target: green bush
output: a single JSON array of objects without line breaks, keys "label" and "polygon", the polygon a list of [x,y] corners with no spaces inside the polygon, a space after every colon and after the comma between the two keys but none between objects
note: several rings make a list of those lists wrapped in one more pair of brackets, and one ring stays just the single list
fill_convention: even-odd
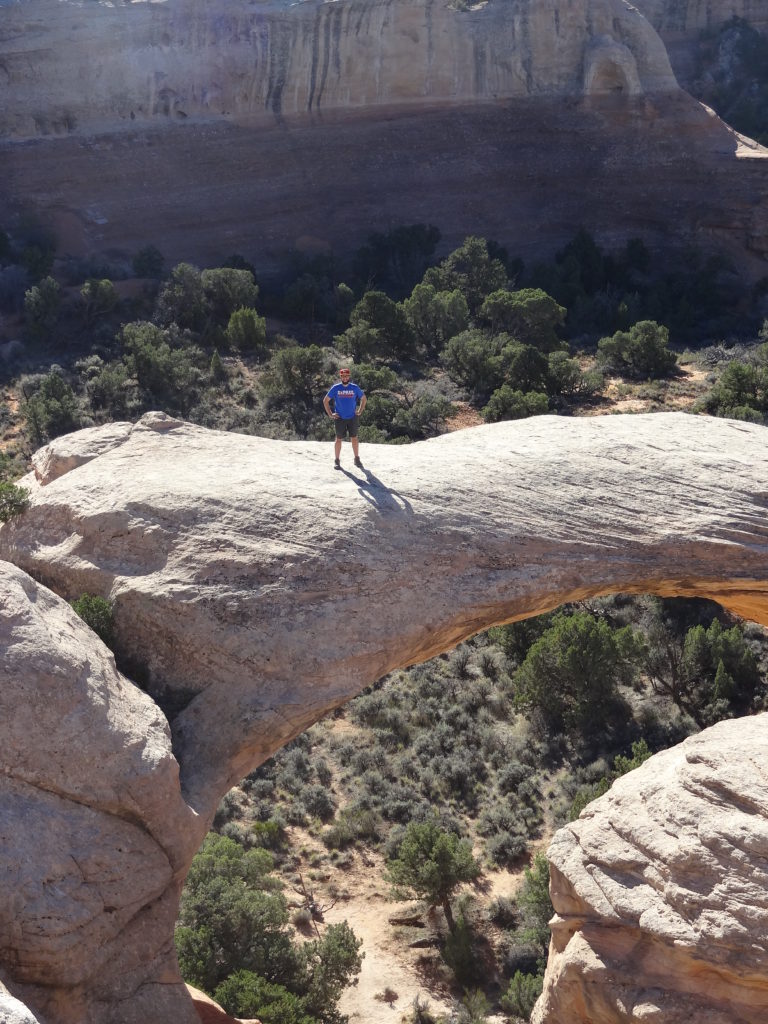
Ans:
[{"label": "green bush", "polygon": [[512,292],[501,289],[488,295],[479,310],[479,318],[487,321],[493,334],[505,332],[521,343],[532,346],[544,354],[568,347],[556,334],[565,321],[566,310],[540,288],[525,288],[518,291]]},{"label": "green bush", "polygon": [[479,866],[472,854],[471,844],[455,835],[442,829],[435,820],[422,823],[413,822],[409,824],[398,846],[396,855],[388,860],[387,876],[393,884],[393,890],[397,898],[418,898],[443,908],[449,928],[454,931],[455,925],[450,904],[451,898],[461,884],[475,878],[479,872]]},{"label": "green bush", "polygon": [[615,371],[646,379],[656,379],[668,376],[676,365],[676,354],[668,349],[669,333],[667,328],[651,320],[637,322],[628,332],[619,331],[609,338],[602,338],[598,343],[598,363]]},{"label": "green bush", "polygon": [[510,385],[505,384],[492,393],[487,405],[482,410],[483,418],[489,423],[526,418],[539,415],[544,415],[548,412],[549,402],[546,394],[534,391],[526,393],[515,389]]},{"label": "green bush", "polygon": [[515,675],[516,699],[519,707],[536,711],[548,731],[587,744],[593,742],[596,735],[606,737],[621,719],[621,702],[617,689],[618,681],[631,681],[639,651],[638,640],[630,626],[616,631],[603,620],[583,612],[570,615],[558,614],[551,626],[532,646]]},{"label": "green bush", "polygon": [[114,640],[114,613],[112,603],[98,596],[84,594],[72,603],[73,609],[78,615],[102,640],[107,646],[111,647]]},{"label": "green bush", "polygon": [[433,286],[437,292],[452,292],[456,289],[462,293],[468,305],[470,312],[475,312],[489,293],[507,287],[507,272],[501,260],[491,257],[487,240],[474,236],[468,236],[461,246],[444,259],[439,266],[427,269],[422,283]]},{"label": "green bush", "polygon": [[517,971],[499,1000],[503,1009],[511,1015],[529,1021],[533,1008],[543,989],[543,974],[532,975]]},{"label": "green bush", "polygon": [[454,926],[445,941],[441,954],[444,961],[451,969],[457,982],[464,987],[483,981],[481,963],[476,951],[476,940],[471,927],[463,914],[459,914]]},{"label": "green bush", "polygon": [[34,442],[38,444],[74,430],[80,426],[80,417],[76,399],[72,387],[57,368],[43,377],[35,393],[31,394],[23,406],[28,429]]},{"label": "green bush", "polygon": [[266,343],[266,319],[258,315],[255,309],[241,307],[233,311],[229,318],[225,333],[226,340],[231,347],[241,352],[250,353],[260,359],[264,358],[268,351]]},{"label": "green bush", "polygon": [[304,1000],[290,992],[282,985],[269,982],[252,971],[238,970],[231,975],[217,987],[213,994],[214,999],[233,1017],[242,1018],[256,1018],[264,1024],[316,1024],[315,1019],[306,1012]]},{"label": "green bush", "polygon": [[28,489],[8,482],[0,482],[0,522],[4,523],[24,512],[30,505],[30,493]]},{"label": "green bush", "polygon": [[451,338],[444,348],[441,359],[452,379],[472,392],[475,398],[481,399],[489,395],[503,384],[505,379],[507,350],[514,343],[505,335],[490,337],[479,330],[474,328],[463,331]]}]

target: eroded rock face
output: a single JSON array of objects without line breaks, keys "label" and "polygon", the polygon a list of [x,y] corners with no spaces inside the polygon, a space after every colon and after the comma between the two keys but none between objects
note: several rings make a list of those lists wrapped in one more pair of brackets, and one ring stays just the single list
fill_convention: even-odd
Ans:
[{"label": "eroded rock face", "polygon": [[768,539],[764,528],[768,475],[765,427],[679,414],[575,419],[550,417],[479,427],[403,448],[363,446],[367,469],[333,472],[331,444],[282,442],[206,430],[150,413],[126,432],[107,428],[53,441],[41,464],[63,465],[76,454],[77,467],[43,482],[30,473],[31,508],[0,529],[0,554],[68,600],[88,591],[114,601],[120,663],[148,691],[143,693],[116,672],[111,656],[59,599],[17,569],[3,566],[0,641],[0,752],[5,777],[0,788],[0,888],[0,949],[3,981],[47,1024],[139,1024],[150,1019],[189,1024],[190,1003],[174,962],[172,932],[181,880],[223,793],[284,743],[391,669],[426,659],[490,625],[537,614],[567,601],[614,591],[712,597],[740,614],[768,624]]},{"label": "eroded rock face", "polygon": [[58,234],[61,250],[75,255],[116,250],[127,254],[160,239],[167,262],[217,260],[236,249],[267,271],[282,265],[286,249],[348,251],[393,224],[431,222],[441,229],[446,248],[472,233],[495,238],[528,261],[548,258],[584,224],[612,248],[639,235],[652,247],[679,248],[692,244],[724,252],[751,278],[765,277],[768,248],[765,150],[741,139],[677,87],[665,47],[648,18],[624,0],[496,0],[459,12],[445,0],[344,0],[287,4],[277,0],[175,0],[114,5],[58,0],[0,0],[0,77],[3,82],[0,151],[5,186],[0,193],[0,220],[10,226],[20,211],[33,207]]},{"label": "eroded rock face", "polygon": [[143,1019],[136,1009],[148,997],[181,1021],[190,1020],[188,998],[179,983],[172,938],[179,887],[201,835],[201,822],[181,798],[178,765],[172,753],[167,721],[150,698],[117,672],[112,655],[64,602],[8,563],[0,563],[0,771],[0,969],[6,982],[50,1024],[102,1024]]},{"label": "eroded rock face", "polygon": [[[762,427],[680,414],[582,419],[545,417],[464,431],[405,448],[368,447],[369,471],[333,474],[329,444],[281,442],[210,431],[150,413],[110,450],[42,487],[34,479],[32,508],[0,531],[0,553],[70,599],[88,591],[115,601],[119,653],[170,718],[186,796],[204,813],[260,759],[393,667],[425,659],[494,622],[524,616],[580,597],[615,590],[707,595],[752,618],[766,618],[763,564],[768,565],[768,548],[760,532],[768,489],[768,460]],[[52,445],[68,451],[73,443],[65,437]]]},{"label": "eroded rock face", "polygon": [[[72,1],[28,0],[22,5],[4,4],[0,49],[6,80],[0,134],[14,137],[78,133],[161,118],[175,120],[202,117],[255,118],[414,103],[462,103],[543,95],[573,97],[601,90],[600,80],[584,78],[585,53],[603,39],[622,49],[616,65],[631,94],[678,91],[664,46],[649,22],[624,0],[494,0],[475,11],[460,12],[441,0],[348,0],[292,4],[271,0],[255,4],[232,0],[214,4],[188,0],[83,8]],[[605,50],[604,59],[610,63],[616,56]]]},{"label": "eroded rock face", "polygon": [[768,795],[768,714],[753,718],[723,722],[655,757],[615,783],[610,792],[585,810],[580,819],[557,833],[549,849],[552,897],[556,913],[544,992],[532,1017],[533,1024],[631,1024],[642,1021],[677,1024],[762,1024],[768,1017]]}]

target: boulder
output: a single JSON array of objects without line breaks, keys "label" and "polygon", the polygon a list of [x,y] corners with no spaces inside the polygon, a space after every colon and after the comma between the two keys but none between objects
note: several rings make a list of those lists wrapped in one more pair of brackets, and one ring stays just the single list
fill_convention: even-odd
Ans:
[{"label": "boulder", "polygon": [[752,718],[723,722],[656,756],[615,783],[608,794],[588,806],[577,821],[558,831],[549,848],[551,891],[555,912],[544,991],[532,1017],[532,1024],[690,1024],[762,1024],[768,1017],[768,795],[768,714]]},{"label": "boulder", "polygon": [[[49,1024],[105,1024],[114,1020],[139,1022],[135,1009],[150,989],[183,1022],[186,997],[178,976],[172,939],[179,887],[201,835],[200,822],[183,801],[167,721],[151,699],[116,670],[112,654],[63,601],[8,563],[0,563],[0,734],[0,960],[4,981]],[[129,992],[135,1005],[115,1011]]]}]

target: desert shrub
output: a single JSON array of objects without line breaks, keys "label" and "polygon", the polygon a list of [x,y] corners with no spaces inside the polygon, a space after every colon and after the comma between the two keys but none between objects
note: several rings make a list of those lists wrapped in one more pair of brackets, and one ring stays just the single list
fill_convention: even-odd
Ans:
[{"label": "desert shrub", "polygon": [[619,681],[631,681],[635,671],[635,660],[638,655],[638,641],[631,627],[614,630],[603,620],[582,612],[571,615],[557,615],[551,626],[530,648],[523,663],[515,674],[516,700],[520,707],[537,712],[546,730],[589,745],[597,730],[606,736],[619,720],[617,710],[621,702],[617,687]]},{"label": "desert shrub", "polygon": [[311,816],[317,817],[324,821],[330,820],[335,812],[335,803],[331,794],[325,786],[318,784],[311,784],[302,790],[300,799],[305,811]]},{"label": "desert shrub", "polygon": [[544,854],[539,853],[534,856],[531,867],[525,869],[523,881],[516,895],[516,900],[520,916],[520,923],[515,933],[516,942],[529,945],[537,952],[541,972],[546,964],[550,937],[549,922],[554,912],[549,892],[549,864]]},{"label": "desert shrub", "polygon": [[83,594],[71,604],[76,613],[102,640],[106,645],[111,647],[114,641],[114,610],[111,602],[98,596]]},{"label": "desert shrub", "polygon": [[365,842],[377,842],[381,835],[381,820],[373,809],[358,807],[347,808],[339,814],[334,822],[322,835],[322,842],[328,849],[337,850],[342,850],[359,840]]},{"label": "desert shrub", "polygon": [[487,295],[478,312],[480,319],[487,321],[493,334],[505,332],[523,344],[532,346],[543,353],[552,352],[568,346],[557,336],[557,331],[564,323],[566,310],[544,291],[538,288],[525,288],[512,292],[502,289]]},{"label": "desert shrub", "polygon": [[496,422],[526,418],[533,416],[547,414],[549,405],[546,393],[533,391],[525,393],[508,384],[504,384],[493,392],[487,404],[482,410],[483,418],[488,422]]},{"label": "desert shrub", "polygon": [[89,278],[83,285],[80,291],[84,319],[87,324],[99,317],[104,316],[113,310],[119,302],[118,294],[112,281],[106,278]]},{"label": "desert shrub", "polygon": [[350,330],[358,329],[371,332],[370,337],[376,341],[370,348],[370,352],[376,352],[387,357],[404,357],[412,352],[416,340],[401,304],[393,302],[384,292],[374,290],[366,292],[352,310],[350,316]]},{"label": "desert shrub", "polygon": [[464,242],[436,267],[429,268],[424,275],[423,283],[432,286],[439,292],[450,292],[457,290],[463,295],[471,312],[476,311],[488,294],[507,286],[507,272],[501,260],[491,255],[487,240],[470,235]]},{"label": "desert shrub", "polygon": [[132,265],[133,271],[136,277],[159,278],[163,275],[164,258],[158,248],[152,244],[144,247],[135,254],[132,261]]},{"label": "desert shrub", "polygon": [[41,444],[48,440],[77,429],[80,425],[80,415],[76,399],[72,388],[59,369],[53,370],[42,378],[36,391],[28,397],[23,406],[28,430],[35,443]]},{"label": "desert shrub", "polygon": [[483,400],[503,384],[505,380],[508,350],[516,346],[505,334],[492,337],[475,328],[470,328],[452,337],[448,342],[442,352],[441,359],[450,377],[457,383],[468,389],[477,400]]},{"label": "desert shrub", "polygon": [[668,349],[669,333],[667,328],[651,320],[644,320],[633,325],[628,332],[619,330],[612,337],[601,339],[598,343],[598,363],[619,373],[625,373],[638,377],[649,379],[667,377],[676,365],[676,355]]},{"label": "desert shrub", "polygon": [[577,360],[568,356],[566,352],[558,351],[550,354],[548,361],[548,393],[554,396],[561,396],[567,398],[587,398],[599,393],[603,388],[605,383],[603,374],[598,370],[592,370],[585,373],[581,369]]},{"label": "desert shrub", "polygon": [[530,772],[529,768],[517,761],[505,763],[498,771],[496,775],[496,783],[501,793],[511,793],[516,791],[518,787],[528,776]]},{"label": "desert shrub", "polygon": [[241,268],[219,267],[203,270],[200,276],[200,280],[206,302],[208,318],[215,324],[221,326],[228,323],[234,311],[244,308],[251,310],[255,307],[259,289],[250,270]]},{"label": "desert shrub", "polygon": [[503,1009],[512,1015],[529,1021],[534,1006],[542,991],[543,985],[543,974],[525,974],[518,970],[510,981],[506,990],[500,998],[500,1003]]},{"label": "desert shrub", "polygon": [[57,281],[50,276],[46,276],[24,293],[25,332],[33,339],[41,339],[49,336],[58,319],[62,303],[61,288]]},{"label": "desert shrub", "polygon": [[265,357],[268,351],[266,340],[266,321],[264,317],[259,316],[255,309],[242,307],[234,310],[230,315],[225,332],[225,336],[229,345],[236,350],[254,355],[261,359]]},{"label": "desert shrub", "polygon": [[235,818],[242,817],[242,809],[236,794],[233,790],[228,791],[219,803],[214,817],[213,826],[214,830],[221,830],[226,823],[230,822]]},{"label": "desert shrub", "polygon": [[488,906],[487,915],[490,921],[500,927],[509,928],[516,924],[518,915],[516,902],[508,897],[498,896],[492,899]]},{"label": "desert shrub", "polygon": [[455,925],[446,938],[441,954],[444,961],[450,968],[459,984],[465,987],[482,981],[482,966],[476,951],[476,941],[471,926],[463,914],[458,914]]},{"label": "desert shrub", "polygon": [[439,352],[450,338],[467,328],[469,320],[469,309],[465,298],[458,289],[440,292],[431,285],[422,283],[416,286],[408,299],[404,300],[402,305],[409,324],[418,344],[428,352]]},{"label": "desert shrub", "polygon": [[285,846],[287,838],[285,827],[282,821],[276,818],[271,818],[264,821],[254,821],[251,826],[251,833],[252,841],[255,846],[271,850],[280,850]]},{"label": "desert shrub", "polygon": [[527,853],[528,837],[525,832],[513,831],[497,831],[485,840],[485,852],[491,862],[498,866],[513,866]]},{"label": "desert shrub", "polygon": [[30,506],[30,494],[27,488],[8,482],[0,482],[0,523],[4,523],[21,514]]}]

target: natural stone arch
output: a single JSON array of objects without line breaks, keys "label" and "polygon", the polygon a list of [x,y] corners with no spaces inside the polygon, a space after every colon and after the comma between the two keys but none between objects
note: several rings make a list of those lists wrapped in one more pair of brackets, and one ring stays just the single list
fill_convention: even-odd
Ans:
[{"label": "natural stone arch", "polygon": [[[734,611],[768,624],[768,535],[763,524],[768,490],[768,455],[761,426],[675,414],[583,419],[544,417],[463,431],[406,448],[367,448],[371,470],[333,474],[329,444],[278,442],[204,430],[151,413],[138,424],[98,428],[58,440],[36,460],[43,483],[35,486],[31,510],[0,530],[0,554],[68,599],[86,590],[115,600],[120,654],[169,719],[182,780],[160,844],[168,859],[166,889],[137,908],[152,962],[142,962],[135,941],[120,945],[111,920],[112,954],[93,976],[81,964],[76,1007],[69,1011],[60,962],[54,982],[21,978],[12,957],[14,934],[5,937],[4,981],[29,1004],[54,1012],[56,1024],[135,1024],[150,1018],[153,998],[181,1024],[194,1021],[174,970],[170,940],[173,906],[190,859],[224,791],[288,740],[392,668],[420,661],[495,623],[537,614],[568,600],[617,591],[712,597]],[[76,802],[152,832],[152,802],[93,796],[86,783]],[[168,781],[169,748],[155,725],[157,767]],[[119,678],[112,685],[130,707],[148,700]],[[38,801],[67,796],[62,778],[42,785]],[[15,763],[2,765],[13,788],[36,779],[33,756],[30,777],[13,780]]]}]

